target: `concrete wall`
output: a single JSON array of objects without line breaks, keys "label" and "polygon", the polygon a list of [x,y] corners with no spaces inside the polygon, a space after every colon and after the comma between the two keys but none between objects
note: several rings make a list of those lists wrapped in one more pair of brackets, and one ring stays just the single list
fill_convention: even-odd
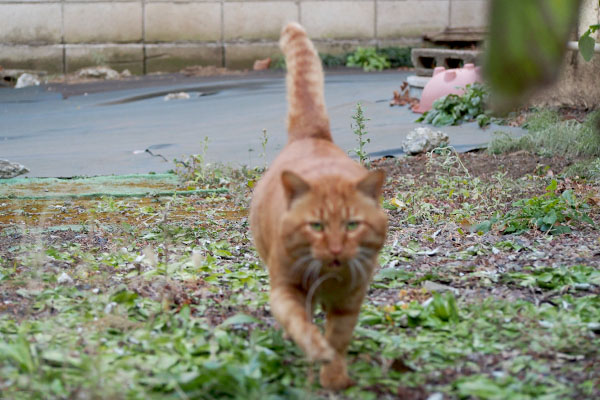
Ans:
[{"label": "concrete wall", "polygon": [[348,51],[359,45],[404,45],[418,43],[423,34],[437,32],[449,27],[483,28],[486,20],[487,0],[193,0],[0,0],[0,64],[5,68],[26,68],[46,70],[50,72],[70,72],[84,66],[106,64],[120,70],[127,68],[134,73],[179,70],[182,66],[197,64],[244,68],[251,66],[254,59],[272,56],[278,52],[277,41],[281,27],[286,21],[298,21],[302,23],[321,51],[334,54]]}]

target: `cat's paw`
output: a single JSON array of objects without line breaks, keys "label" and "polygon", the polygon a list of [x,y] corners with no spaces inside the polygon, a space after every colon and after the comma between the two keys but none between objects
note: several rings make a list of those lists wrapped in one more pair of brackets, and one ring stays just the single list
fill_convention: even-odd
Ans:
[{"label": "cat's paw", "polygon": [[345,360],[337,356],[333,361],[322,366],[320,372],[320,383],[323,388],[334,390],[343,390],[356,384],[348,375]]},{"label": "cat's paw", "polygon": [[305,341],[304,348],[306,354],[309,360],[319,362],[330,362],[335,359],[337,355],[335,351],[326,340],[322,336],[320,333],[311,336],[307,336],[307,340]]}]

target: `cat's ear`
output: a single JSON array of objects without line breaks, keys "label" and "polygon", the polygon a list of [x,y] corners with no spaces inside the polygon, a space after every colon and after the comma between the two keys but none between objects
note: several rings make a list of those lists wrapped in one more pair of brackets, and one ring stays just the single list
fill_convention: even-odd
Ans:
[{"label": "cat's ear", "polygon": [[385,179],[385,172],[382,170],[372,170],[374,171],[369,171],[367,175],[357,183],[357,190],[358,190],[367,196],[372,198],[378,202],[382,192],[382,190]]},{"label": "cat's ear", "polygon": [[310,190],[310,185],[298,175],[288,170],[284,170],[281,175],[281,178],[288,202],[290,205],[292,201],[300,197],[306,193]]}]

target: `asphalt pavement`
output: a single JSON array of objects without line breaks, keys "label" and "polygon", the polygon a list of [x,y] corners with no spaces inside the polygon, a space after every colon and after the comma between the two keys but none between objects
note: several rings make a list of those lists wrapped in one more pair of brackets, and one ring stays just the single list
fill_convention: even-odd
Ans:
[{"label": "asphalt pavement", "polygon": [[[173,160],[202,152],[204,138],[208,137],[206,160],[210,162],[218,161],[235,165],[261,165],[273,159],[286,142],[285,123],[286,106],[284,74],[270,73],[251,73],[242,76],[198,78],[175,75],[154,75],[122,81],[109,81],[71,85],[55,84],[20,89],[0,88],[0,158],[24,164],[32,171],[25,176],[40,177],[60,177],[165,172],[173,168]],[[389,107],[389,100],[410,73],[395,71],[375,73],[349,72],[326,73],[325,94],[335,143],[347,151],[356,147],[356,138],[350,129],[357,102],[361,102],[366,117],[369,142],[366,147],[373,157],[402,154],[402,142],[411,129],[423,125],[413,122],[418,116],[405,107]],[[521,129],[495,126],[482,130],[474,122],[458,126],[439,128],[449,135],[451,144],[461,151],[484,147],[498,130],[521,134]],[[164,100],[167,93],[189,93],[189,99]],[[264,154],[261,144],[264,128],[267,132],[268,140]]]}]

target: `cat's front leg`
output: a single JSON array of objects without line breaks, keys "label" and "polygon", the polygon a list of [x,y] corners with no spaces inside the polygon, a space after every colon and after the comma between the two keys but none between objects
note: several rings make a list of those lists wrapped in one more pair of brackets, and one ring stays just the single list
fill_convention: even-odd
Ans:
[{"label": "cat's front leg", "polygon": [[331,362],[337,355],[335,350],[323,336],[317,327],[311,322],[305,306],[306,297],[303,292],[291,286],[286,286],[271,287],[270,303],[272,312],[277,321],[281,324],[285,331],[305,353],[310,360],[314,361]]},{"label": "cat's front leg", "polygon": [[325,335],[326,339],[336,351],[336,357],[330,362],[323,365],[320,371],[320,382],[323,387],[336,390],[344,389],[354,385],[354,381],[347,375],[346,352],[352,338],[353,331],[358,319],[359,309],[333,309],[327,312],[326,330]]}]

